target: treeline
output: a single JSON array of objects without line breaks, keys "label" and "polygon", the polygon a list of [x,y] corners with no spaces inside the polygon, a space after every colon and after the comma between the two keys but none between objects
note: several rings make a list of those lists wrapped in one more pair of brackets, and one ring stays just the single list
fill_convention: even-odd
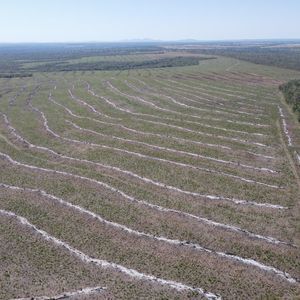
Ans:
[{"label": "treeline", "polygon": [[290,105],[291,105],[294,112],[297,113],[298,117],[298,121],[300,122],[300,80],[294,80],[287,82],[287,83],[280,86],[279,89],[283,92],[286,102]]},{"label": "treeline", "polygon": [[90,63],[77,63],[73,64],[58,62],[41,65],[35,67],[29,70],[33,72],[49,72],[72,71],[97,71],[128,70],[132,69],[155,68],[178,67],[185,66],[198,65],[200,60],[213,59],[213,57],[209,58],[191,57],[180,57],[165,58],[152,60],[147,60],[139,62],[133,61],[102,61]]},{"label": "treeline", "polygon": [[[167,52],[167,50],[158,45],[150,43],[94,43],[82,44],[40,44],[0,45],[0,69],[2,73],[9,74],[18,74],[40,72],[80,71],[115,70],[123,70],[149,68],[156,68],[175,67],[197,65],[201,59],[208,59],[206,58],[198,58],[194,56],[185,57],[181,57],[179,53],[177,57],[175,57],[147,60],[139,62],[135,61],[116,61],[112,59],[111,61],[80,62],[76,63],[70,63],[70,61],[84,57],[105,56],[123,56],[143,54],[162,54]],[[22,77],[18,76],[9,75],[12,77]]]},{"label": "treeline", "polygon": [[23,71],[23,65],[26,63],[44,63],[48,64],[65,63],[69,60],[75,59],[79,59],[83,57],[100,56],[111,56],[137,54],[154,54],[163,53],[164,49],[155,45],[143,44],[136,44],[132,43],[128,44],[124,43],[119,44],[117,43],[88,43],[54,44],[49,44],[0,44],[0,69],[2,73],[18,73]]},{"label": "treeline", "polygon": [[11,73],[9,74],[0,74],[0,78],[18,78],[31,77],[34,75],[31,73]]},{"label": "treeline", "polygon": [[92,56],[102,56],[125,55],[140,53],[146,54],[149,53],[162,53],[164,49],[156,45],[127,43],[75,43],[57,44],[53,43],[47,44],[19,44],[18,45],[12,44],[0,44],[0,60],[2,59],[6,61],[18,61],[35,62],[58,61],[76,59]]}]

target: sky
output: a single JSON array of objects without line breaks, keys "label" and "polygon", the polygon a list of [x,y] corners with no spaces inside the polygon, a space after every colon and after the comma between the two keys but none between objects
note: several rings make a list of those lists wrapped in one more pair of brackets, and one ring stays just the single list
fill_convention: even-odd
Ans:
[{"label": "sky", "polygon": [[300,0],[294,0],[0,0],[0,43],[29,42],[64,42],[119,41],[135,39],[174,40],[188,39],[205,40],[270,39],[287,39],[300,38]]}]

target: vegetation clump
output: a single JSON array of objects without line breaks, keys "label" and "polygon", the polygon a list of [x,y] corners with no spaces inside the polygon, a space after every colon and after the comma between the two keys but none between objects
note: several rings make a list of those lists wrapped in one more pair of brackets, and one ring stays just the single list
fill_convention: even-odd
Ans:
[{"label": "vegetation clump", "polygon": [[10,73],[8,74],[0,74],[0,78],[18,78],[31,77],[33,76],[32,73]]},{"label": "vegetation clump", "polygon": [[294,112],[297,113],[298,117],[298,121],[300,122],[300,80],[292,80],[280,86],[279,89],[283,92],[286,102],[290,105],[291,105]]}]

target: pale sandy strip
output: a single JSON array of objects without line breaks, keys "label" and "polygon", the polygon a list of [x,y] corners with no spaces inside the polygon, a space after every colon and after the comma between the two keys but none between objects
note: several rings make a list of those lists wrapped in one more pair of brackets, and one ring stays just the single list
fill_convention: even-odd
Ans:
[{"label": "pale sandy strip", "polygon": [[[55,155],[61,158],[80,162],[98,166],[123,173],[148,183],[152,184],[161,188],[168,189],[173,191],[196,196],[195,195],[196,193],[185,191],[176,187],[171,186],[145,177],[140,176],[133,172],[116,167],[95,162],[84,159],[80,159],[67,156],[56,152],[48,148],[31,144],[26,140],[16,133],[15,129],[10,126],[14,135],[20,140],[25,143],[31,148],[35,148],[39,150],[45,151]],[[219,223],[208,219],[199,217],[194,215],[179,211],[171,209],[165,208],[155,205],[150,204],[144,201],[136,200],[137,202],[155,209],[166,212],[172,212],[196,219],[200,221],[210,225],[215,226],[245,234],[250,237],[255,238],[261,239],[271,243],[291,245],[290,243],[283,242],[276,239],[272,237],[267,237],[255,234],[243,229],[231,225]]]},{"label": "pale sandy strip", "polygon": [[278,106],[279,113],[281,117],[283,126],[283,129],[288,142],[288,146],[292,146],[293,145],[291,136],[287,127],[287,125],[285,117],[283,113],[282,107]]},{"label": "pale sandy strip", "polygon": [[[84,101],[83,100],[76,97],[74,95],[70,89],[69,88],[68,92],[71,98],[76,101],[82,105],[86,106],[92,111],[96,114],[100,116],[102,116],[110,119],[119,120],[118,118],[115,118],[107,115],[101,112],[100,112],[93,106]],[[51,98],[51,93],[50,96]]]},{"label": "pale sandy strip", "polygon": [[[243,121],[236,120],[222,119],[217,118],[209,117],[194,115],[186,114],[171,110],[160,108],[160,110],[163,110],[168,112],[186,116],[189,117],[200,119],[204,120],[205,119],[212,121],[217,121],[228,122],[238,124],[255,126],[260,127],[268,127],[271,125],[255,123]],[[94,92],[92,90],[89,84],[88,85],[88,90],[92,95],[96,96],[98,95]],[[140,114],[143,115],[148,115],[146,114]],[[97,96],[100,97],[101,99],[101,96]],[[125,109],[124,111],[126,111]]]},{"label": "pale sandy strip", "polygon": [[[151,182],[161,187],[168,187],[166,184],[157,182],[147,178],[139,176],[135,173],[115,167],[98,163],[96,162],[85,160],[75,158],[60,154],[46,147],[38,146],[31,143],[25,139],[17,133],[15,128],[11,126],[6,115],[2,114],[4,117],[6,124],[11,131],[12,134],[19,140],[24,143],[31,148],[35,148],[39,150],[46,151],[56,155],[62,158],[68,159],[76,161],[88,163],[116,170],[130,175],[141,180],[145,180],[147,182]],[[245,182],[258,184],[268,186],[274,188],[278,188],[277,186],[255,181],[253,180],[230,174],[205,168],[197,167],[190,165],[186,164],[186,167],[189,167],[198,170],[206,171],[210,173],[214,173],[234,178]],[[61,139],[68,141],[75,142],[77,143],[82,141],[65,138],[58,135]],[[179,163],[163,159],[164,162],[168,162],[180,166],[184,166],[184,164]],[[191,192],[178,189],[180,192],[187,194],[191,194]],[[112,146],[112,150],[116,149],[120,151],[123,149],[113,148]],[[152,157],[146,156],[147,159]],[[192,195],[196,195],[196,193],[192,193]],[[86,144],[86,141],[81,143]],[[102,146],[97,144],[100,148]],[[50,133],[54,133],[51,130]],[[106,148],[108,146],[103,146]],[[131,152],[134,153],[136,152]]]},{"label": "pale sandy strip", "polygon": [[[216,99],[217,100],[230,101],[227,99],[218,97],[214,96],[213,96],[210,94],[202,92],[200,92],[200,94],[204,94],[204,95],[212,97]],[[256,103],[260,102],[258,100],[254,99],[239,98],[242,99],[239,101],[251,101]],[[270,105],[274,105],[274,103],[270,103],[265,101],[262,103]],[[168,85],[164,82],[163,84],[168,86],[171,87],[173,86]],[[155,79],[154,80],[160,83],[162,83],[162,82]],[[197,89],[197,87],[192,87],[195,89]],[[189,88],[191,88],[190,85]],[[177,87],[178,89],[178,86]]]},{"label": "pale sandy strip", "polygon": [[[262,143],[248,141],[243,139],[236,138],[224,136],[212,134],[199,131],[193,130],[183,127],[175,125],[171,125],[166,123],[148,120],[147,120],[139,118],[137,119],[144,122],[152,123],[163,126],[175,128],[184,131],[194,133],[201,135],[228,140],[241,143],[253,145],[261,147],[269,148],[271,147]],[[139,116],[147,116],[162,119],[166,119],[174,121],[179,121],[175,119],[157,117],[150,114],[148,114],[133,112],[131,110],[122,108],[117,105],[104,96],[100,96],[91,91],[90,92],[91,94],[103,100],[117,110],[121,111],[125,113],[134,115]],[[230,120],[227,122],[231,122]]]},{"label": "pale sandy strip", "polygon": [[218,296],[209,292],[206,292],[202,289],[189,286],[182,283],[177,282],[169,280],[162,279],[154,276],[145,274],[132,269],[127,268],[121,265],[101,259],[93,258],[84,253],[65,242],[52,236],[45,231],[40,229],[36,226],[31,223],[25,218],[18,215],[10,211],[0,210],[1,214],[8,217],[14,218],[23,225],[24,225],[40,235],[42,238],[66,250],[73,255],[79,258],[82,262],[95,265],[95,266],[106,269],[111,269],[116,270],[125,274],[128,276],[138,280],[143,280],[152,282],[157,283],[161,285],[170,287],[175,289],[178,291],[193,291],[199,293],[208,299],[222,299]]},{"label": "pale sandy strip", "polygon": [[[257,100],[252,98],[251,99],[246,97],[236,97],[240,99],[239,101],[250,101],[262,104],[262,101]],[[227,100],[228,102],[228,99],[221,98],[217,96],[213,96],[209,94],[201,92],[199,92],[208,96],[214,97],[216,99],[221,99],[225,101]],[[269,105],[275,105],[275,103],[271,103],[267,101],[264,101],[263,103]],[[190,86],[187,85],[182,83],[183,85],[188,87],[191,88]],[[197,90],[199,88],[197,87],[192,87],[193,88]],[[156,80],[156,81],[161,83],[160,81]],[[232,98],[235,95],[231,95]],[[166,86],[173,87],[169,85],[168,85]],[[221,95],[227,95],[225,94],[221,93],[223,94]],[[164,84],[166,85],[165,81]],[[265,97],[266,99],[268,98],[266,97]],[[175,82],[177,81],[172,81]],[[206,89],[201,89],[204,90]],[[271,100],[273,100],[272,98]]]},{"label": "pale sandy strip", "polygon": [[[239,95],[234,94],[222,91],[214,91],[215,93],[231,97],[233,97],[241,99],[246,99],[246,97]],[[200,92],[208,96],[219,99],[220,98],[219,96],[215,96],[208,93],[207,89],[203,88],[199,86],[195,86],[193,88],[204,92]],[[190,86],[183,83],[180,83],[174,80],[170,79],[167,79],[165,80],[173,84],[175,83],[176,85],[180,84],[187,87],[191,88]]]},{"label": "pale sandy strip", "polygon": [[[130,233],[140,236],[149,237],[155,239],[162,240],[166,240],[166,238],[149,234],[135,230],[115,222],[113,222],[106,220],[99,215],[92,212],[77,205],[68,202],[59,197],[50,194],[40,189],[25,188],[11,185],[3,183],[0,183],[0,188],[10,189],[11,190],[25,192],[37,193],[52,200],[56,201],[64,205],[95,218],[101,222],[123,230]],[[252,233],[246,230],[233,226],[226,224],[219,223],[208,219],[195,216],[178,211],[157,206],[159,207],[158,211],[169,212],[177,212],[180,214],[185,214],[194,218],[200,219],[202,223],[208,224],[215,227],[219,227],[231,231],[241,233],[251,238],[259,239],[267,242],[273,244],[280,244],[289,246],[296,247],[296,245],[278,240],[272,237],[268,237]],[[192,249],[195,244],[185,241],[180,241],[180,244],[187,245],[192,245]],[[141,201],[137,200],[139,202],[145,202]]]},{"label": "pale sandy strip", "polygon": [[[117,193],[127,199],[131,201],[135,201],[135,198],[126,194],[123,192],[103,182],[87,177],[74,174],[68,172],[51,169],[38,167],[36,166],[30,165],[23,163],[21,163],[13,159],[8,155],[4,153],[0,152],[0,156],[4,157],[6,159],[11,163],[17,166],[24,167],[29,169],[41,171],[49,173],[58,174],[83,180],[99,185],[107,189]],[[251,205],[259,207],[263,207],[277,209],[288,209],[280,205],[273,204],[267,203],[258,203],[253,201],[243,200],[238,199],[212,195],[206,195],[208,194],[202,195],[198,194],[197,196],[200,196],[207,199],[214,201],[226,201],[231,202],[235,204],[246,205]]]},{"label": "pale sandy strip", "polygon": [[[248,95],[251,96],[256,96],[256,94],[251,92],[239,90],[233,90],[226,88],[216,86],[207,84],[204,83],[199,80],[200,81],[195,84],[199,85],[204,86],[209,88],[227,92],[234,93],[236,92],[241,94],[243,94],[239,96],[243,96]],[[177,86],[177,84],[184,84],[179,81],[175,81]],[[187,85],[189,88],[193,88],[195,86],[191,86]],[[187,75],[190,76],[190,74]],[[136,80],[138,80],[137,78]],[[195,80],[197,80],[196,78]],[[193,74],[192,75],[193,77]]]},{"label": "pale sandy strip", "polygon": [[[157,105],[150,101],[148,101],[140,97],[136,96],[130,95],[121,91],[111,84],[111,82],[107,81],[106,82],[110,89],[112,91],[116,94],[121,95],[129,99],[131,99],[144,103],[153,107],[156,109],[163,111],[170,112],[168,113],[183,115],[189,117],[201,118],[201,116],[198,116],[180,112],[174,110],[163,108]],[[176,104],[181,106],[195,110],[199,110],[205,112],[214,114],[215,113],[221,114],[223,115],[227,114],[228,115],[234,116],[238,115],[236,113],[232,113],[216,110],[212,110],[201,108],[196,108],[183,103],[174,99],[175,98],[170,98],[171,101]],[[255,119],[261,119],[256,117],[255,117]]]},{"label": "pale sandy strip", "polygon": [[[193,122],[193,124],[196,124],[204,127],[211,128],[218,130],[229,132],[239,133],[249,135],[253,135],[265,137],[268,135],[264,134],[255,132],[247,132],[239,130],[223,128],[224,127],[219,127],[210,125],[203,123],[197,122]],[[161,94],[158,94],[152,93],[152,95],[156,95],[156,97],[163,97],[172,99],[175,101],[176,101],[175,99],[169,96]],[[128,86],[133,89],[133,87],[126,81],[125,81],[127,85]],[[216,110],[214,109],[213,111],[215,112]],[[237,113],[236,111],[235,114]],[[195,102],[197,102],[196,100]]]},{"label": "pale sandy strip", "polygon": [[[188,88],[179,87],[177,84],[176,86],[172,86],[175,88],[173,90],[169,88],[163,87],[164,89],[168,89],[174,91],[178,90],[182,91],[187,94],[187,93],[199,99],[212,103],[212,104],[215,103],[215,104],[220,103],[220,100],[224,101],[225,102],[221,104],[224,105],[226,104],[223,104],[228,102],[228,100],[227,99],[223,99],[214,100],[206,98],[203,98],[205,97],[194,94],[190,94],[191,88],[193,89],[193,87],[192,86]],[[146,83],[138,78],[133,77],[135,78],[133,79],[139,82],[149,89],[150,90],[155,91],[157,90],[152,87],[151,87]],[[259,108],[260,108],[260,106],[246,103],[241,103],[245,106],[248,106],[256,109]]]},{"label": "pale sandy strip", "polygon": [[[33,107],[34,110],[40,113],[43,119],[43,123],[46,130],[55,137],[69,142],[78,144],[89,145],[93,147],[97,147],[111,150],[136,156],[142,158],[153,160],[175,165],[177,166],[190,168],[195,170],[218,174],[229,177],[249,183],[257,184],[273,188],[279,188],[278,186],[264,183],[250,179],[235,175],[223,172],[201,167],[188,164],[182,163],[161,158],[149,156],[144,154],[114,147],[100,144],[97,144],[85,141],[81,141],[69,138],[62,137],[49,128],[47,119],[44,114],[44,113],[37,109],[38,108]],[[185,193],[191,193],[199,196],[204,197],[204,195],[199,194],[185,191]]]},{"label": "pale sandy strip", "polygon": [[80,289],[76,291],[70,292],[65,292],[61,294],[53,296],[36,296],[23,298],[19,298],[11,299],[12,300],[58,300],[67,299],[80,296],[85,296],[102,293],[103,291],[107,289],[106,287],[102,287],[98,286],[99,287],[88,287]]},{"label": "pale sandy strip", "polygon": [[[230,150],[231,148],[228,146],[226,146],[218,144],[205,143],[198,141],[191,140],[177,137],[164,135],[156,133],[141,131],[130,128],[119,123],[114,123],[103,121],[96,119],[88,117],[78,115],[73,112],[68,108],[54,100],[53,97],[49,97],[50,101],[66,110],[68,114],[72,116],[80,119],[84,119],[88,120],[101,124],[118,127],[130,132],[132,132],[141,135],[155,136],[164,139],[171,139],[186,143],[189,143],[211,147],[226,149]],[[255,154],[258,155],[260,154]]]},{"label": "pale sandy strip", "polygon": [[[220,103],[214,102],[214,104],[209,104],[197,101],[193,99],[183,96],[182,93],[186,95],[192,96],[205,101],[207,101],[210,99],[203,98],[199,96],[184,91],[180,93],[179,97],[189,102],[190,102],[202,105],[209,108],[213,108],[213,112],[229,114],[233,114],[237,115],[237,114],[253,116],[257,116],[262,114],[264,112],[261,110],[256,110],[255,112],[251,112],[239,109],[237,110],[233,110],[230,108],[224,108],[227,107],[223,104],[225,103]],[[166,98],[171,100],[173,102],[178,104],[182,106],[186,106],[186,104],[179,101],[168,95],[163,94],[156,92],[146,92],[149,94],[153,96]],[[130,88],[135,91],[144,94],[146,93],[142,91],[137,87],[131,83],[124,79],[124,83]],[[177,87],[172,88],[174,89],[169,88],[165,88],[165,90],[168,90],[173,92],[174,93]],[[193,109],[200,109],[199,106],[187,106]],[[217,109],[216,111],[216,105],[219,104]],[[225,107],[219,107],[220,105]]]},{"label": "pale sandy strip", "polygon": [[92,133],[92,134],[101,136],[102,137],[114,139],[135,144],[143,145],[150,148],[157,150],[170,152],[194,157],[213,161],[219,163],[231,165],[235,165],[235,166],[254,170],[259,171],[274,173],[278,172],[268,168],[258,167],[253,166],[226,160],[219,159],[199,154],[180,150],[178,150],[161,146],[154,145],[143,142],[127,139],[114,136],[107,135],[90,129],[83,128],[72,122],[68,120],[65,121],[69,124],[70,124],[77,129],[81,131]]},{"label": "pale sandy strip", "polygon": [[[76,118],[89,120],[96,123],[113,126],[121,128],[127,131],[135,133],[141,135],[155,136],[164,139],[171,139],[176,140],[180,142],[196,144],[205,146],[210,147],[214,147],[222,149],[226,149],[230,150],[231,148],[230,147],[218,144],[203,143],[203,142],[180,138],[177,137],[164,135],[156,133],[141,131],[130,128],[118,123],[113,123],[104,121],[100,121],[100,120],[88,117],[78,115],[73,112],[68,108],[60,103],[54,100],[52,96],[51,97],[50,95],[49,100],[58,106],[62,107],[68,114]],[[261,154],[249,151],[245,151],[246,153],[250,153],[250,154],[268,159],[275,159],[275,157]]]}]

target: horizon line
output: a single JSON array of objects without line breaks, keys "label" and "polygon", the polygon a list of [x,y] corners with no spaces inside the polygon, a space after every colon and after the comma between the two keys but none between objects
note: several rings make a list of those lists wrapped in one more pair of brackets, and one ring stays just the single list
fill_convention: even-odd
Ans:
[{"label": "horizon line", "polygon": [[300,37],[296,38],[247,38],[241,39],[237,38],[231,39],[195,39],[191,38],[170,40],[141,38],[133,39],[114,40],[110,41],[93,40],[87,41],[27,41],[23,41],[17,42],[19,41],[12,42],[4,41],[0,41],[0,45],[3,44],[75,44],[82,43],[80,44],[97,43],[104,43],[108,44],[113,43],[157,43],[189,43],[212,42],[236,42],[243,41],[241,42],[254,41],[300,41]]}]

